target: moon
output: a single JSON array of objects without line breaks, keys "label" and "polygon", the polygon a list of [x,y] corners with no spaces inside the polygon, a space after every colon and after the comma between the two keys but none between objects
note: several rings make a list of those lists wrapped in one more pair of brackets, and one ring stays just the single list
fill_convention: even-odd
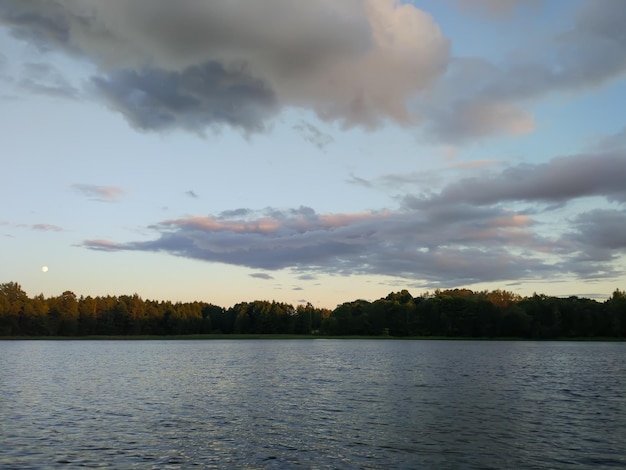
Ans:
[{"label": "moon", "polygon": [[41,268],[42,272],[46,273],[48,271],[48,267],[46,266],[44,266]]}]

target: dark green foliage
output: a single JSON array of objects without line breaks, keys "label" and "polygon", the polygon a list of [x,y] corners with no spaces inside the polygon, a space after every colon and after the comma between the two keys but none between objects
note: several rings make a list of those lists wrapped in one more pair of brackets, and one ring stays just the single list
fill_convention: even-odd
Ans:
[{"label": "dark green foliage", "polygon": [[614,293],[612,298],[603,303],[588,299],[574,297],[560,298],[536,295],[528,298],[522,298],[512,293],[498,290],[491,292],[475,292],[467,289],[442,290],[413,299],[406,291],[390,294],[385,298],[371,303],[363,300],[340,304],[323,323],[322,333],[329,335],[362,335],[377,336],[381,335],[402,336],[487,338],[508,337],[545,339],[571,337],[626,337],[626,294],[618,290]]},{"label": "dark green foliage", "polygon": [[318,334],[338,336],[389,336],[396,337],[417,336],[482,338],[509,337],[545,339],[556,338],[613,337],[626,338],[626,293],[617,289],[605,303],[579,297],[559,298],[540,295],[524,298],[506,291],[476,292],[466,289],[440,290],[414,298],[406,289],[372,302],[359,300],[338,305],[333,311],[317,308],[310,304],[294,306],[284,303],[264,301],[244,302],[227,309],[204,302],[177,302],[144,300],[136,294],[130,296],[78,297],[69,290],[56,297],[45,298],[41,294],[30,299],[18,283],[0,284],[0,336],[37,336],[146,335],[249,334],[271,335]]}]

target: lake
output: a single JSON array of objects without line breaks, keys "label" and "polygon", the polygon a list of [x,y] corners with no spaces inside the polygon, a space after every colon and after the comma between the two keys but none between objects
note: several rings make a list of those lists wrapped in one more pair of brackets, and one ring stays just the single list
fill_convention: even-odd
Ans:
[{"label": "lake", "polygon": [[0,341],[0,469],[101,467],[155,469],[179,468],[320,469],[492,469],[508,468],[559,469],[626,468],[626,343],[572,342],[321,340],[39,341]]}]

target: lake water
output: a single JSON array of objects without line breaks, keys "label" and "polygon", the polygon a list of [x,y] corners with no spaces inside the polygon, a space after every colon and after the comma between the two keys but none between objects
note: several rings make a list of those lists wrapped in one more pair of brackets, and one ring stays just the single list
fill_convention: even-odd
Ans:
[{"label": "lake water", "polygon": [[192,341],[0,341],[0,469],[100,467],[162,469],[170,468],[441,469],[570,469],[626,468],[626,343],[345,340],[200,340]]}]

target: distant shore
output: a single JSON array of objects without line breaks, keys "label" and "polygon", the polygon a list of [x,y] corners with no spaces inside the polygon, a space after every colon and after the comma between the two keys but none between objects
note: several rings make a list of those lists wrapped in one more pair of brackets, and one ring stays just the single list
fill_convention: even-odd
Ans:
[{"label": "distant shore", "polygon": [[552,341],[561,342],[565,341],[582,342],[625,342],[626,338],[604,337],[565,337],[544,339],[538,338],[503,337],[456,337],[434,336],[409,336],[405,337],[383,336],[343,336],[272,334],[192,334],[190,335],[118,335],[70,336],[36,336],[0,337],[0,341],[18,341],[22,340],[39,341],[83,341],[87,340],[96,341],[126,340],[131,341],[162,340],[408,340],[431,341],[509,341],[532,342],[548,342]]}]

